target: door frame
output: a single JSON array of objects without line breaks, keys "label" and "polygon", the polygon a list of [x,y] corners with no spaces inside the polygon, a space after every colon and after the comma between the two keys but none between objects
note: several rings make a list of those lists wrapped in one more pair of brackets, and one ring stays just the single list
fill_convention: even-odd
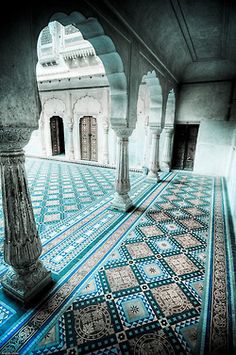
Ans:
[{"label": "door frame", "polygon": [[185,139],[184,144],[184,158],[182,163],[182,167],[175,167],[173,166],[174,156],[174,152],[176,135],[175,133],[174,136],[173,141],[172,160],[172,164],[171,164],[173,169],[181,170],[186,171],[194,171],[194,167],[195,157],[196,153],[198,136],[200,124],[200,122],[183,122],[179,123],[175,123],[175,132],[176,134],[176,126],[185,126],[187,132],[188,129],[187,138],[189,138],[189,132],[188,127],[193,126],[197,126],[196,144],[195,147],[193,163],[192,169],[187,168],[185,167],[185,163],[187,159],[187,154],[189,139]]}]

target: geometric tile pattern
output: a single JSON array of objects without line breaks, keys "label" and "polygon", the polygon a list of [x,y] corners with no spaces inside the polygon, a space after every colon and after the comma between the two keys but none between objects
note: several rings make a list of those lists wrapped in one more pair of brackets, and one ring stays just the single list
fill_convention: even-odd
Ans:
[{"label": "geometric tile pattern", "polygon": [[[124,234],[115,246],[109,247],[107,256],[103,252],[103,259],[91,275],[71,297],[56,316],[47,332],[37,336],[34,343],[21,353],[40,354],[158,354],[194,354],[197,340],[197,333],[202,305],[202,296],[204,291],[205,259],[212,204],[212,186],[213,178],[179,173],[166,186],[164,181],[162,190],[147,208],[139,209],[128,217],[131,222],[128,229],[125,221],[120,227],[114,227],[113,235],[121,228]],[[91,227],[91,236],[96,234],[96,228]],[[105,231],[109,234],[109,224]],[[140,219],[133,219],[136,214]],[[78,285],[76,277],[73,282]]]},{"label": "geometric tile pattern", "polygon": [[12,317],[15,313],[14,309],[13,309],[6,304],[4,302],[0,301],[0,327]]},{"label": "geometric tile pattern", "polygon": [[[42,236],[42,242],[44,242],[47,233],[60,223],[63,225],[74,218],[81,211],[87,208],[96,201],[102,200],[107,196],[112,197],[114,191],[115,169],[76,164],[43,159],[27,158],[25,164],[29,190],[31,197],[36,224],[40,235]],[[1,184],[0,186],[0,246],[3,242],[4,230],[2,203]],[[130,172],[131,185],[138,181],[143,175],[136,172]],[[54,255],[50,258],[50,262],[55,261],[55,268],[50,268],[55,272],[61,268],[58,261]],[[64,256],[60,255],[63,260],[64,264],[68,263],[67,255],[69,254],[68,245],[63,247],[67,248],[67,252]],[[3,257],[0,255],[0,263],[4,265]],[[73,257],[71,252],[69,258]],[[4,273],[6,268],[3,268]]]},{"label": "geometric tile pattern", "polygon": [[[83,340],[78,339],[77,324],[71,331],[76,339],[69,344],[75,353],[96,354],[142,353],[155,354],[159,351],[163,353],[175,354],[180,353],[192,354],[196,341],[196,331],[201,308],[202,287],[204,276],[204,266],[196,254],[205,251],[207,243],[206,236],[207,227],[203,221],[208,212],[210,201],[209,187],[212,183],[212,178],[200,178],[201,189],[197,188],[199,181],[193,176],[187,177],[181,173],[142,216],[142,220],[126,233],[127,237],[116,248],[112,250],[108,259],[90,281],[82,288],[73,304],[72,309],[81,308],[71,314],[78,319],[81,309],[86,311],[86,319],[94,332],[89,338],[83,335]],[[196,207],[190,207],[190,199],[197,197],[190,192],[203,191],[209,191],[204,196],[205,209]],[[181,206],[180,195],[187,187],[189,200]],[[177,196],[178,208],[173,203],[173,196]],[[97,305],[101,305],[102,310],[98,316]],[[190,220],[194,222],[190,224],[181,222]],[[102,333],[99,338],[95,330]],[[198,215],[192,215],[195,208]],[[95,325],[94,318],[99,325]],[[103,307],[106,300],[106,308]]]}]

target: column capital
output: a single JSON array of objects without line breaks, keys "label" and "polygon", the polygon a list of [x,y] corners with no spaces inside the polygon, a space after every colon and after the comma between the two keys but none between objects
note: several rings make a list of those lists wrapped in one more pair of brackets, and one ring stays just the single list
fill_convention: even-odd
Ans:
[{"label": "column capital", "polygon": [[16,151],[6,152],[1,152],[0,150],[0,165],[9,166],[10,166],[13,164],[23,164],[25,161],[25,155],[23,150],[18,150],[20,151],[14,150]]},{"label": "column capital", "polygon": [[18,150],[22,150],[22,149],[29,141],[32,133],[34,129],[38,128],[36,127],[0,127],[0,151],[5,152]]},{"label": "column capital", "polygon": [[162,129],[160,125],[149,125],[149,126],[151,133],[159,135],[161,134]]},{"label": "column capital", "polygon": [[117,128],[119,127],[114,128],[115,131],[117,136],[120,138],[128,138],[132,133],[133,132],[133,128],[121,127]]},{"label": "column capital", "polygon": [[173,133],[174,130],[174,126],[170,124],[165,124],[164,128],[167,133]]}]

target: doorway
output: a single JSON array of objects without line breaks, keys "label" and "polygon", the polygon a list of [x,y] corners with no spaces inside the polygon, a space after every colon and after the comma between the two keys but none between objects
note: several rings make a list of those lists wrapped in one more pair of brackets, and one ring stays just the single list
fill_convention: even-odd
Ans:
[{"label": "doorway", "polygon": [[57,116],[54,116],[50,118],[51,141],[52,147],[52,153],[53,157],[55,155],[65,154],[65,150],[64,133],[63,121],[61,117]]},{"label": "doorway", "polygon": [[176,169],[187,170],[193,170],[194,160],[198,133],[199,125],[197,124],[177,124],[175,127],[175,132],[173,149],[173,153],[172,168]]},{"label": "doorway", "polygon": [[82,160],[95,161],[97,161],[97,123],[96,118],[95,118],[91,116],[85,116],[80,119],[80,138],[81,158]]}]

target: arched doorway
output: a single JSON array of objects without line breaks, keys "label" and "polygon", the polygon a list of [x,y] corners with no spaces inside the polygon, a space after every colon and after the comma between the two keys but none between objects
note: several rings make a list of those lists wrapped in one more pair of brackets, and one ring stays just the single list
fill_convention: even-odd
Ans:
[{"label": "arched doorway", "polygon": [[93,161],[97,161],[97,122],[96,118],[95,118],[91,116],[85,116],[80,119],[80,139],[81,159],[84,160]]},{"label": "arched doorway", "polygon": [[61,117],[58,116],[54,116],[50,118],[50,125],[51,137],[52,151],[52,155],[56,155],[65,154],[65,149],[64,134],[63,121]]}]

